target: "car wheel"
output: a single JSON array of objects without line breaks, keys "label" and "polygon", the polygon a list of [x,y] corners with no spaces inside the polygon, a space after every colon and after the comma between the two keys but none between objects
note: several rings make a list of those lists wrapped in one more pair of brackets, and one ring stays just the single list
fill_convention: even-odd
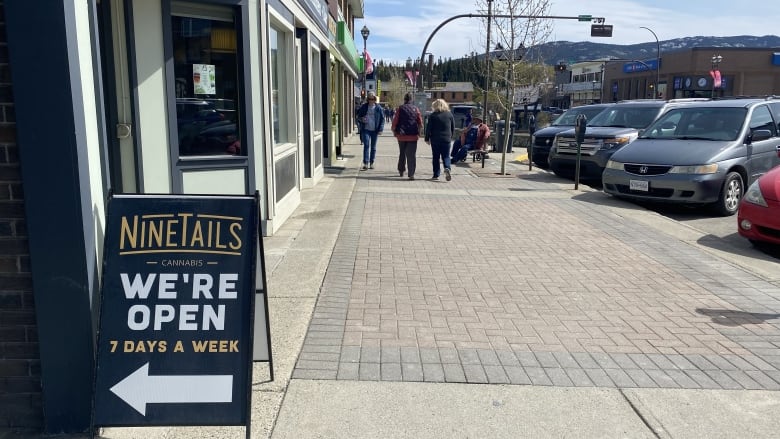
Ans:
[{"label": "car wheel", "polygon": [[733,215],[737,212],[741,198],[744,194],[744,186],[741,175],[736,172],[730,172],[726,177],[723,186],[722,185],[720,196],[715,206],[716,212],[723,216],[729,216]]}]

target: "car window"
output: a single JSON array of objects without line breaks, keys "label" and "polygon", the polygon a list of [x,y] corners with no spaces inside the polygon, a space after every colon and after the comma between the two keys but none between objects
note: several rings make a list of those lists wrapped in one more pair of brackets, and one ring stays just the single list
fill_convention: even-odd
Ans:
[{"label": "car window", "polygon": [[768,104],[770,108],[775,124],[778,130],[778,133],[780,133],[780,102],[773,102],[769,104]]},{"label": "car window", "polygon": [[564,125],[565,126],[574,126],[576,118],[580,113],[581,115],[581,110],[575,108],[564,111],[565,112],[555,119],[551,125],[556,126]]},{"label": "car window", "polygon": [[651,106],[620,106],[619,104],[600,113],[594,117],[589,126],[612,127],[619,127],[641,129],[646,128],[656,117],[660,109],[659,107]]},{"label": "car window", "polygon": [[777,135],[777,130],[768,108],[764,105],[760,105],[755,107],[751,116],[749,126],[751,131],[762,129],[769,130],[772,134],[773,137]]},{"label": "car window", "polygon": [[585,115],[588,121],[592,120],[593,118],[605,110],[606,107],[599,107],[595,108],[587,108],[582,111]]},{"label": "car window", "polygon": [[577,118],[580,114],[584,114],[587,120],[588,125],[590,125],[592,119],[608,107],[575,107],[567,110],[555,119],[551,126],[574,126]]},{"label": "car window", "polygon": [[660,117],[648,127],[640,137],[645,138],[674,138],[677,134],[677,127],[680,126],[680,122],[683,117],[683,112],[671,110]]},{"label": "car window", "polygon": [[703,107],[689,106],[691,107],[674,108],[665,113],[649,126],[643,134],[642,138],[662,138],[712,140],[734,140],[738,137],[745,119],[746,109],[737,107],[730,108],[716,107]]},{"label": "car window", "polygon": [[473,107],[453,107],[453,113],[456,114],[467,114],[471,111]]}]

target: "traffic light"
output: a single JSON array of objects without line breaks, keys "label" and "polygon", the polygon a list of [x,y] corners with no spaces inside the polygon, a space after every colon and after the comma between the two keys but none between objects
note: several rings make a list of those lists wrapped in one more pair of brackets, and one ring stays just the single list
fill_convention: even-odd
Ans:
[{"label": "traffic light", "polygon": [[567,65],[564,63],[562,62],[555,66],[555,70],[559,72],[565,72],[567,69]]}]

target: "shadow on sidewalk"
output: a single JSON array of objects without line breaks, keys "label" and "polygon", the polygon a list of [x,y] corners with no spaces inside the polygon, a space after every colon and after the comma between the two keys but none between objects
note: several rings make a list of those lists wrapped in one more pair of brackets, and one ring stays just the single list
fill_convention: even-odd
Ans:
[{"label": "shadow on sidewalk", "polygon": [[726,326],[737,326],[749,324],[760,324],[767,321],[780,318],[780,314],[776,313],[753,313],[735,310],[719,309],[713,309],[697,308],[695,312],[710,317],[714,323]]}]

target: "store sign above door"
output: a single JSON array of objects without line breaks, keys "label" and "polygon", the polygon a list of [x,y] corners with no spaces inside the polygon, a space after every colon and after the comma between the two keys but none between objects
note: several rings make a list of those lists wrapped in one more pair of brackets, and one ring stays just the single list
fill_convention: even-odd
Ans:
[{"label": "store sign above door", "polygon": [[623,73],[632,73],[648,71],[653,71],[658,69],[658,64],[657,60],[647,60],[649,61],[639,62],[635,61],[623,64]]},{"label": "store sign above door", "polygon": [[213,425],[250,425],[253,318],[258,235],[258,197],[116,195],[109,200],[105,244],[94,400],[94,424],[100,426]]}]

